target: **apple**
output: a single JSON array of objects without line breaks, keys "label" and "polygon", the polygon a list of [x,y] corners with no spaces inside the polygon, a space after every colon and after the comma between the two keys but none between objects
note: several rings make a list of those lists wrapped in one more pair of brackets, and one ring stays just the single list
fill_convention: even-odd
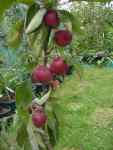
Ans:
[{"label": "apple", "polygon": [[45,123],[46,125],[47,117],[43,111],[37,111],[33,113],[32,116],[32,121],[34,125],[38,128],[44,127]]},{"label": "apple", "polygon": [[35,82],[48,83],[50,80],[51,82],[52,76],[52,75],[50,71],[46,66],[42,65],[38,66],[33,70],[32,75],[32,81]]},{"label": "apple", "polygon": [[53,9],[49,10],[48,10],[45,15],[44,17],[44,21],[46,25],[51,27],[55,27],[59,25],[60,19],[59,18],[56,10],[51,10]]},{"label": "apple", "polygon": [[50,66],[50,70],[53,75],[64,75],[65,74],[65,70],[66,68],[65,63],[63,59],[64,58],[58,57],[54,58],[54,59],[51,65]]},{"label": "apple", "polygon": [[63,58],[59,57],[55,57],[53,60],[52,64],[50,66],[50,70],[53,75],[64,75],[68,73],[69,69],[69,65],[66,63],[65,62]]},{"label": "apple", "polygon": [[66,30],[58,30],[57,32],[56,30],[54,37],[55,43],[59,46],[63,47],[66,46],[71,43],[72,39],[72,35],[70,31]]}]

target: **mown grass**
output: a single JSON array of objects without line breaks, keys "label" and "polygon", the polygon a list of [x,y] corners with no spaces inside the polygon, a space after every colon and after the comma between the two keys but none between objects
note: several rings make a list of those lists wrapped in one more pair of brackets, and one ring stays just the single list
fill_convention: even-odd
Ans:
[{"label": "mown grass", "polygon": [[65,82],[54,94],[54,95],[57,99],[55,103],[55,109],[59,118],[60,127],[60,131],[59,140],[54,150],[113,150],[113,69],[101,68],[92,68],[88,69],[85,69],[82,79],[80,81],[76,74],[73,75],[67,78],[66,78]]}]

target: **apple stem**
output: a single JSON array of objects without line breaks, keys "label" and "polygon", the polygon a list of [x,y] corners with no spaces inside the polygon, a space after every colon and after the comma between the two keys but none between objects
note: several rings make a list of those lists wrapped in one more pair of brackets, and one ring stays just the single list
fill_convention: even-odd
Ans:
[{"label": "apple stem", "polygon": [[46,67],[48,60],[48,48],[49,38],[51,33],[51,29],[52,28],[48,27],[47,35],[44,43],[44,64]]}]

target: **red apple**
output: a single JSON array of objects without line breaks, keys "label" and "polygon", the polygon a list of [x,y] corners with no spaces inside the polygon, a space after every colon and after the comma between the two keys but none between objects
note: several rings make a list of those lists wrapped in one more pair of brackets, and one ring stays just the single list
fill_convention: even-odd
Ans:
[{"label": "red apple", "polygon": [[44,21],[47,26],[54,27],[58,26],[58,25],[60,21],[59,17],[58,16],[57,11],[53,10],[48,10],[44,17]]},{"label": "red apple", "polygon": [[37,67],[33,70],[32,75],[32,81],[35,82],[47,83],[52,79],[52,75],[49,69],[46,67],[42,65],[41,65]]},{"label": "red apple", "polygon": [[72,35],[70,31],[66,30],[60,30],[56,32],[54,37],[54,41],[55,39],[56,44],[62,47],[66,46],[71,43],[72,39]]},{"label": "red apple", "polygon": [[56,59],[55,57],[50,67],[50,70],[54,76],[56,74],[59,75],[64,75],[65,74],[65,70],[66,68],[64,60],[60,57],[56,57]]},{"label": "red apple", "polygon": [[44,127],[45,124],[47,120],[47,117],[44,112],[39,112],[41,111],[33,113],[32,117],[32,121],[35,126],[39,128]]}]

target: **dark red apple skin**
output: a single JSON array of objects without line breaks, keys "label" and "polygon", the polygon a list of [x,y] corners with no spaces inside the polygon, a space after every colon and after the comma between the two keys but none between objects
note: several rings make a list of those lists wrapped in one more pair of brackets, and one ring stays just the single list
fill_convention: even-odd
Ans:
[{"label": "dark red apple skin", "polygon": [[44,112],[35,112],[32,116],[32,121],[34,125],[38,128],[40,128],[44,127],[45,123],[46,125],[47,117]]},{"label": "dark red apple skin", "polygon": [[44,21],[47,26],[54,27],[58,26],[60,22],[60,19],[59,18],[56,10],[48,10],[45,15],[44,17]]},{"label": "dark red apple skin", "polygon": [[64,47],[70,44],[72,40],[72,35],[70,31],[66,30],[60,30],[56,32],[55,33],[54,39],[57,45],[63,47]]},{"label": "dark red apple skin", "polygon": [[47,83],[52,79],[52,75],[49,69],[46,67],[42,65],[41,65],[37,67],[33,70],[32,75],[32,81],[35,82]]},{"label": "dark red apple skin", "polygon": [[51,65],[50,66],[50,71],[51,71],[53,75],[64,75],[65,74],[65,70],[66,68],[64,60],[60,57],[56,57],[56,59],[55,57]]}]

